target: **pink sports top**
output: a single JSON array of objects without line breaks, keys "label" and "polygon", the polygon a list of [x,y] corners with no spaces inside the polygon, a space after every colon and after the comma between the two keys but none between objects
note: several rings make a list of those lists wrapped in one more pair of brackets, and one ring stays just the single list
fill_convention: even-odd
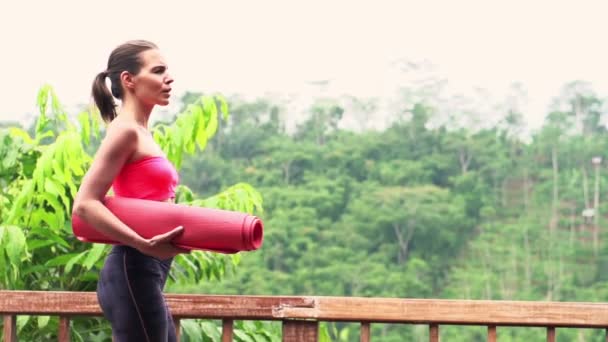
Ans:
[{"label": "pink sports top", "polygon": [[179,180],[179,176],[173,165],[164,156],[148,156],[127,164],[126,164],[115,178],[112,185],[114,193],[117,197],[124,197],[162,201],[175,197],[175,190]]}]

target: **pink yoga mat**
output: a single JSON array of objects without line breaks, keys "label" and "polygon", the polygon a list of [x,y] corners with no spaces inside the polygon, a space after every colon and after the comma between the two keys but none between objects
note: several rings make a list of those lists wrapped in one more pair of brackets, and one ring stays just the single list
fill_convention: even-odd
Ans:
[{"label": "pink yoga mat", "polygon": [[[197,249],[229,254],[245,251],[255,250],[261,247],[263,239],[263,222],[255,216],[239,212],[190,206],[165,202],[119,197],[107,197],[104,201],[105,206],[123,222],[141,236],[147,238],[167,232],[180,225],[184,227],[183,233],[173,240],[174,245],[189,250]],[[117,243],[86,223],[76,215],[72,215],[72,227],[74,235],[81,241],[88,242],[113,244]]]}]

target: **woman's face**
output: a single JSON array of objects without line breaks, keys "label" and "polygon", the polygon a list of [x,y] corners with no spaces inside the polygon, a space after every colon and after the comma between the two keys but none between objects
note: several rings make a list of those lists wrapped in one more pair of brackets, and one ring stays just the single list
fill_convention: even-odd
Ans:
[{"label": "woman's face", "polygon": [[169,74],[167,64],[158,49],[151,49],[140,53],[140,58],[142,65],[139,73],[132,78],[134,95],[141,101],[149,105],[167,105],[169,102],[171,87],[173,79]]}]

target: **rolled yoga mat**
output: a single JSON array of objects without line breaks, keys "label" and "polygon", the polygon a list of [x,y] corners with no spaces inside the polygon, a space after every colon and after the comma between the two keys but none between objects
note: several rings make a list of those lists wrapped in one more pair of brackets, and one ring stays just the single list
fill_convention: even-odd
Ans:
[{"label": "rolled yoga mat", "polygon": [[[190,206],[166,202],[120,197],[106,197],[103,202],[106,207],[128,226],[144,238],[148,238],[168,232],[178,226],[184,226],[183,232],[171,242],[176,246],[190,250],[197,249],[229,254],[245,251],[255,250],[261,247],[263,239],[263,223],[258,217],[239,212]],[[74,235],[80,240],[86,242],[114,244],[119,243],[107,237],[77,216],[72,215],[72,227]]]}]

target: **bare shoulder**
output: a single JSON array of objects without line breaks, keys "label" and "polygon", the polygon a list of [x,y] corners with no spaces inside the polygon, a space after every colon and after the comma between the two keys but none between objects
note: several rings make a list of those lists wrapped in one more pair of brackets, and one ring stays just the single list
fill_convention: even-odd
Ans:
[{"label": "bare shoulder", "polygon": [[95,198],[100,199],[104,197],[111,185],[113,180],[136,150],[138,143],[138,133],[136,125],[132,125],[126,122],[122,122],[115,120],[107,126],[106,134],[99,148],[96,152],[92,164],[84,177],[78,194],[84,193],[83,198]]},{"label": "bare shoulder", "polygon": [[112,145],[117,144],[124,147],[129,146],[136,143],[138,138],[138,128],[135,123],[125,122],[117,120],[113,120],[107,127],[105,139]]},{"label": "bare shoulder", "polygon": [[125,163],[133,154],[137,150],[138,142],[138,129],[135,123],[123,122],[118,120],[114,120],[107,126],[105,138],[103,140],[96,154],[98,159],[111,161],[113,163]]}]

